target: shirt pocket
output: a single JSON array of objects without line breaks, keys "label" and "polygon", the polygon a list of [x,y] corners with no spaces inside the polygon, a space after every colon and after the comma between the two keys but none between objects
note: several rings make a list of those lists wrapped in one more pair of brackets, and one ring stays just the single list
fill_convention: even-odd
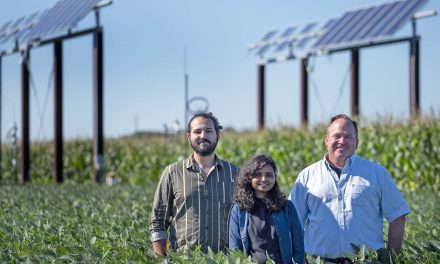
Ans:
[{"label": "shirt pocket", "polygon": [[349,192],[351,203],[355,205],[364,205],[375,198],[375,191],[374,187],[367,184],[362,184],[356,183],[351,185],[350,194]]}]

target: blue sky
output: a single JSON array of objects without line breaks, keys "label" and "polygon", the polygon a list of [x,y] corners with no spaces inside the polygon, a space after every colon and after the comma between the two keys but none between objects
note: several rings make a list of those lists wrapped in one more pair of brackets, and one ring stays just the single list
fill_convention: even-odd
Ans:
[{"label": "blue sky", "polygon": [[[101,22],[104,27],[105,64],[104,133],[106,137],[116,137],[133,133],[135,129],[163,131],[165,123],[170,128],[176,119],[182,124],[184,119],[184,47],[187,48],[187,71],[189,75],[189,97],[202,96],[209,100],[209,108],[225,127],[232,127],[238,130],[255,129],[257,125],[257,58],[246,51],[246,45],[258,41],[267,31],[274,29],[283,30],[289,26],[304,26],[310,22],[324,23],[330,18],[341,15],[349,9],[380,3],[382,1],[354,0],[267,1],[259,0],[220,1],[200,0],[168,0],[156,1],[134,0],[114,0],[112,5],[101,10]],[[361,66],[360,106],[362,115],[370,120],[389,114],[398,119],[405,119],[409,116],[408,69],[408,44],[401,44],[363,49],[360,56]],[[92,40],[91,35],[64,42],[64,135],[66,139],[92,137]],[[351,55],[347,52],[312,58],[313,70],[309,87],[309,117],[311,124],[327,121],[329,117],[340,112],[349,113],[349,80],[346,76]],[[266,125],[272,129],[282,126],[297,127],[300,121],[299,104],[299,61],[268,65],[266,72]],[[49,83],[52,66],[52,47],[49,45],[31,50],[31,72],[35,84],[31,92],[31,140],[51,140],[53,133],[53,85]],[[424,114],[440,111],[440,51],[440,17],[436,16],[418,21],[418,32],[421,36],[421,107]],[[3,78],[2,141],[15,120],[20,127],[20,55],[3,57]],[[53,6],[57,0],[0,0],[0,23]],[[94,15],[89,15],[78,25],[78,29],[84,29],[94,25]],[[430,0],[421,10],[435,9],[440,11],[440,1]],[[408,22],[395,36],[409,36],[411,32]]]}]

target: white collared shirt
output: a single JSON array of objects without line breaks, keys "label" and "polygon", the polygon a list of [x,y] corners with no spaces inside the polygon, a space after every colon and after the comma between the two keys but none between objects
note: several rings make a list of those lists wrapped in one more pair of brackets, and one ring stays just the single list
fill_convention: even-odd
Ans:
[{"label": "white collared shirt", "polygon": [[410,213],[410,209],[385,168],[378,164],[361,158],[353,154],[346,162],[339,178],[336,173],[325,159],[315,163],[304,169],[299,175],[289,197],[293,201],[298,213],[301,223],[304,228],[305,252],[314,255],[329,258],[343,257],[344,253],[353,254],[351,243],[359,247],[365,245],[374,250],[385,247],[383,237],[383,218],[390,222],[403,215]]}]

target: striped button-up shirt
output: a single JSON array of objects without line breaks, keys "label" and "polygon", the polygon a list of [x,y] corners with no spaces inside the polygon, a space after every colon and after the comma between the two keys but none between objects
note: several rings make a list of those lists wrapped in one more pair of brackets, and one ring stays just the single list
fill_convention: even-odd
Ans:
[{"label": "striped button-up shirt", "polygon": [[168,166],[163,173],[158,184],[154,199],[150,225],[151,241],[155,241],[167,239],[167,230],[169,230],[169,239],[174,250],[201,245],[204,252],[209,247],[215,252],[223,250],[227,247],[229,213],[232,202],[235,181],[239,172],[239,168],[223,160],[215,158],[215,163],[207,176],[202,172],[191,156],[189,158],[176,162]]}]

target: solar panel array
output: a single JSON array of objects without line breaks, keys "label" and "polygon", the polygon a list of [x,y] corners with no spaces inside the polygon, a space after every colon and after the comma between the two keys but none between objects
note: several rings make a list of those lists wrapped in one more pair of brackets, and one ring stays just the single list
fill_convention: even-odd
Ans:
[{"label": "solar panel array", "polygon": [[32,41],[53,35],[65,31],[70,30],[76,26],[80,20],[84,18],[101,0],[62,0],[58,2],[51,8],[41,12],[36,12],[28,16],[21,17],[15,20],[11,20],[3,24],[0,28],[0,45],[12,41],[16,42],[19,44],[30,44]]},{"label": "solar panel array", "polygon": [[34,26],[24,40],[31,40],[40,38],[44,36],[56,33],[74,28],[80,20],[84,18],[100,0],[84,0],[80,1],[76,0],[61,0],[43,16],[38,24]]},{"label": "solar panel array", "polygon": [[354,43],[367,42],[392,36],[396,31],[402,27],[404,23],[408,21],[421,6],[425,4],[428,0],[406,0],[387,3],[380,5],[346,12],[329,30],[318,39],[313,46],[314,49],[337,47]]},{"label": "solar panel array", "polygon": [[[346,47],[369,42],[389,38],[397,31],[415,14],[415,12],[425,4],[428,0],[400,0],[362,8],[354,9],[345,13],[340,17],[330,19],[319,28],[317,23],[311,23],[307,25],[300,31],[296,35],[292,35],[295,27],[290,27],[283,32],[279,37],[275,37],[276,31],[269,31],[262,40],[256,44],[248,47],[249,50],[256,50],[255,54],[261,57],[273,47],[275,52],[283,51],[288,47],[292,50],[303,50],[315,51]],[[315,40],[311,45],[311,42],[314,38]]]},{"label": "solar panel array", "polygon": [[268,31],[260,41],[248,47],[251,50],[256,50],[256,55],[262,57],[270,48],[275,46],[275,51],[278,52],[284,50],[289,47],[294,47],[294,46],[298,48],[298,44],[305,43],[301,41],[305,41],[313,36],[312,30],[318,23],[310,23],[303,28],[296,36],[292,34],[296,32],[297,28],[292,26],[284,30],[282,34],[278,37],[274,38],[277,32],[276,30]]}]

